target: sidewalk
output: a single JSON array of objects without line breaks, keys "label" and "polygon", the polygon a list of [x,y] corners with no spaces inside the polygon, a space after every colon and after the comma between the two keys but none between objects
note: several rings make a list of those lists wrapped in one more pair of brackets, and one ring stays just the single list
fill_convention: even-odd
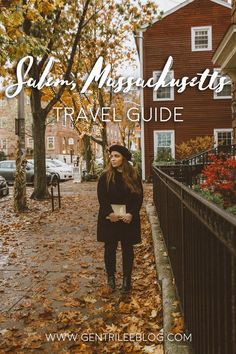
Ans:
[{"label": "sidewalk", "polygon": [[[96,242],[96,225],[98,205],[96,195],[96,182],[75,184],[71,181],[62,185],[62,210],[51,213],[50,201],[40,202],[30,201],[32,212],[17,217],[13,215],[9,201],[1,201],[0,217],[3,223],[0,228],[0,293],[1,297],[0,332],[0,353],[87,353],[118,353],[163,353],[163,346],[154,338],[158,338],[162,327],[162,305],[160,285],[157,280],[150,225],[143,206],[141,213],[142,223],[142,243],[135,246],[135,261],[133,275],[133,289],[130,295],[121,295],[119,288],[122,280],[121,251],[119,246],[117,257],[117,290],[112,294],[107,287],[103,259],[103,243]],[[141,334],[143,340],[136,341],[124,339],[127,334]],[[110,341],[101,337],[107,333],[115,335]],[[60,340],[56,337],[50,337],[50,333],[61,336]],[[146,197],[150,191],[146,188]],[[69,338],[70,333],[75,336]],[[88,342],[88,332],[90,337]]]}]

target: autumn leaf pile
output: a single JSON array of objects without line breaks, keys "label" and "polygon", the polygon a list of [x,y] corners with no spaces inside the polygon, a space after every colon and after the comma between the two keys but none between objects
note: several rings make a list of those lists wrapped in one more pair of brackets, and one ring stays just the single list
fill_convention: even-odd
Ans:
[{"label": "autumn leaf pile", "polygon": [[[145,341],[82,341],[79,336],[83,333],[113,333],[121,335],[125,333],[158,334],[162,329],[162,308],[161,289],[157,280],[150,227],[144,207],[141,212],[142,226],[142,243],[135,246],[135,260],[133,274],[133,291],[127,295],[122,295],[119,288],[122,281],[122,266],[120,245],[117,251],[117,272],[116,277],[117,289],[114,293],[107,289],[103,258],[103,243],[96,242],[96,225],[98,205],[96,195],[96,183],[85,183],[74,186],[70,184],[76,191],[62,197],[62,210],[52,213],[49,201],[42,202],[30,201],[30,212],[19,215],[14,214],[9,200],[1,201],[0,206],[1,219],[0,240],[1,249],[0,260],[0,292],[1,296],[0,335],[0,353],[91,353],[163,353],[162,343]],[[48,341],[46,336],[50,334],[74,334],[78,336],[77,340]]]}]

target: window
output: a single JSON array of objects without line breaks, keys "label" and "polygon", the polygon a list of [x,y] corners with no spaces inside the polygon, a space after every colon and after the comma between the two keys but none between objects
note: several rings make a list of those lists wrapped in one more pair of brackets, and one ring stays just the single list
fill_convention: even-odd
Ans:
[{"label": "window", "polygon": [[202,27],[192,27],[191,30],[191,37],[192,47],[192,51],[208,51],[212,50],[212,27],[210,26],[206,26]]},{"label": "window", "polygon": [[169,153],[174,159],[175,155],[175,134],[173,130],[160,130],[158,131],[154,131],[154,157],[155,159],[158,155],[162,155],[168,156]]},{"label": "window", "polygon": [[28,138],[27,141],[27,147],[31,149],[35,148],[34,147],[34,143],[33,138]]},{"label": "window", "polygon": [[50,114],[47,119],[49,125],[54,125],[54,118],[52,114]]},{"label": "window", "polygon": [[47,140],[47,146],[49,150],[53,150],[55,147],[54,137],[48,137]]},{"label": "window", "polygon": [[225,145],[231,145],[233,141],[233,129],[214,129],[214,133],[215,143],[216,146]]},{"label": "window", "polygon": [[66,127],[66,117],[64,112],[63,111],[61,118],[62,116],[62,126],[65,127]]},{"label": "window", "polygon": [[69,138],[68,141],[68,145],[74,145],[74,139],[73,138]]},{"label": "window", "polygon": [[[156,91],[153,90],[153,100],[156,101],[169,101],[174,100],[174,87],[166,86],[168,87],[161,87]],[[172,69],[167,75],[165,79],[165,83],[168,84],[174,77],[174,72]],[[153,72],[154,82],[157,82],[161,75],[162,71],[155,71]]]},{"label": "window", "polygon": [[216,71],[219,73],[217,78],[215,81],[215,88],[219,83],[219,82],[222,77],[226,78],[226,80],[224,86],[224,87],[221,92],[215,92],[214,90],[214,99],[232,99],[232,90],[231,92],[232,87],[232,83],[230,77],[226,75],[221,75],[220,73],[220,69],[214,69],[214,71]]},{"label": "window", "polygon": [[7,127],[7,119],[5,117],[1,117],[0,120],[0,128],[2,128],[2,129]]},{"label": "window", "polygon": [[8,145],[7,147],[8,143],[7,145],[7,139],[0,139],[0,148],[3,152],[4,151],[5,154],[7,154],[7,149]]}]

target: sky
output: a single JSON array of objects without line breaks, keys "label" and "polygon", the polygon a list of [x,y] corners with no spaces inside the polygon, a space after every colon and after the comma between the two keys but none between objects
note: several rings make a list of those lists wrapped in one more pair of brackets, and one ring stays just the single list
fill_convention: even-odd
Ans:
[{"label": "sky", "polygon": [[[139,60],[137,56],[136,59],[136,64],[133,65],[135,66],[127,65],[124,63],[120,69],[119,74],[122,76],[126,76],[124,77],[131,76],[140,77],[139,62]],[[174,7],[178,6],[180,4],[186,0],[154,0],[157,4],[159,8],[160,11],[164,11],[165,12],[169,10]],[[131,34],[131,40],[133,46],[135,47],[134,39],[133,38]],[[146,3],[146,0],[140,0],[144,3]],[[230,3],[232,2],[229,0],[226,1]]]},{"label": "sky", "polygon": [[[183,2],[185,0],[157,0],[155,1],[159,6],[160,10],[166,11],[169,10],[169,9],[174,7]],[[142,1],[145,2],[144,0]]]},{"label": "sky", "polygon": [[[139,65],[139,61],[137,56],[136,58],[136,62],[133,66],[123,63],[121,69],[120,67],[119,74],[122,76],[126,76],[124,77],[131,76],[140,77]],[[185,1],[186,0],[154,0],[157,4],[159,8],[160,11],[164,11],[165,12],[174,7]],[[133,47],[134,46],[135,48],[134,38],[133,40],[132,34],[130,39]],[[142,0],[143,3],[147,2],[145,1],[147,0]]]}]

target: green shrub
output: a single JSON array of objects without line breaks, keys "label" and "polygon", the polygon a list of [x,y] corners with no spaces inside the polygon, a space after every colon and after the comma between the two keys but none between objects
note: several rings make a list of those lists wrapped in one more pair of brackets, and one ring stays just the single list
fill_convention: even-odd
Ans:
[{"label": "green shrub", "polygon": [[223,209],[227,212],[231,214],[236,216],[236,205],[233,206],[228,208],[224,208],[224,200],[222,196],[218,193],[213,192],[205,188],[203,190],[200,185],[195,185],[194,187],[193,185],[193,190],[207,200],[215,204]]},{"label": "green shrub", "polygon": [[139,150],[137,151],[135,151],[132,153],[133,157],[132,162],[133,160],[133,165],[137,170],[140,176],[142,176],[142,160],[141,151]]},{"label": "green shrub", "polygon": [[236,216],[236,205],[232,207],[226,209],[226,211]]},{"label": "green shrub", "polygon": [[200,185],[195,185],[193,188],[195,192],[196,192],[209,201],[210,201],[223,207],[224,201],[221,195],[216,193],[212,193],[210,190],[206,189],[202,189]]},{"label": "green shrub", "polygon": [[154,162],[154,164],[160,164],[173,162],[175,161],[172,156],[171,152],[171,148],[167,148],[163,147],[162,148],[158,148],[156,156]]}]

